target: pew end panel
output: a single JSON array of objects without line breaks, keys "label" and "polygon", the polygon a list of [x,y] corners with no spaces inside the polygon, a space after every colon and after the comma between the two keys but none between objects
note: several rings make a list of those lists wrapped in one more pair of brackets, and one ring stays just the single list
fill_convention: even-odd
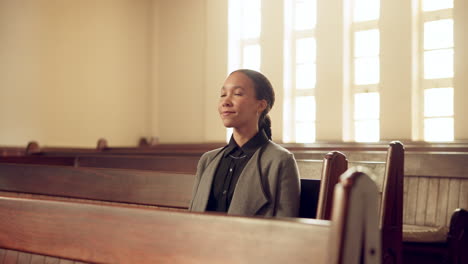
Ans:
[{"label": "pew end panel", "polygon": [[[377,200],[378,192],[376,184],[370,177],[371,173],[366,167],[354,167],[349,169],[341,175],[339,183],[335,185],[333,201],[331,235],[329,246],[330,249],[342,250],[329,255],[328,260],[329,263],[371,263],[380,264],[382,260],[381,243],[381,233],[378,226],[379,222]],[[341,237],[341,239],[334,238]]]},{"label": "pew end panel", "polygon": [[331,219],[331,210],[333,202],[333,192],[327,192],[328,189],[333,188],[336,183],[339,182],[339,178],[348,168],[348,163],[346,157],[343,153],[336,151],[331,152],[327,153],[323,160],[323,163],[320,189],[316,215],[318,219],[322,219],[327,220]]}]

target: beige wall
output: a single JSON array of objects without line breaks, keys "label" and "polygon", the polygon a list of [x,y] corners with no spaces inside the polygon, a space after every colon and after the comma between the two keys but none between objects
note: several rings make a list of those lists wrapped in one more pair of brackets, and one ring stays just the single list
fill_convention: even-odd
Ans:
[{"label": "beige wall", "polygon": [[205,60],[204,55],[205,33],[205,4],[203,0],[184,1],[180,0],[160,1],[160,8],[158,16],[160,17],[159,40],[159,71],[160,75],[159,84],[159,92],[161,100],[159,100],[159,136],[161,142],[194,142],[203,140],[204,114],[204,91],[203,82],[205,72],[203,68]]},{"label": "beige wall", "polygon": [[9,145],[24,145],[33,138],[42,141],[46,139],[46,129],[43,125],[44,121],[43,107],[45,106],[42,99],[44,86],[42,80],[44,70],[41,64],[43,57],[42,50],[43,43],[41,34],[43,19],[40,13],[40,4],[32,2],[27,4],[23,1],[2,1],[0,3],[0,144]]},{"label": "beige wall", "polygon": [[150,122],[149,110],[150,30],[151,1],[145,0],[54,1],[50,0],[36,1],[0,0],[0,7],[0,92],[1,96],[0,133],[0,145],[25,145],[28,140],[38,140],[41,145],[80,146],[94,146],[99,137],[104,137],[114,145],[134,145],[140,136],[147,136]]}]

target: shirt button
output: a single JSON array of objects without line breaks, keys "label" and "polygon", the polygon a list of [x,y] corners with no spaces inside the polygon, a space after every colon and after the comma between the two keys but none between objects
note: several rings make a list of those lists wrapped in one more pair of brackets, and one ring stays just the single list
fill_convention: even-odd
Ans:
[{"label": "shirt button", "polygon": [[231,167],[229,171],[232,172],[233,169]]},{"label": "shirt button", "polygon": [[223,195],[226,195],[227,191],[228,190],[224,190],[223,193]]}]

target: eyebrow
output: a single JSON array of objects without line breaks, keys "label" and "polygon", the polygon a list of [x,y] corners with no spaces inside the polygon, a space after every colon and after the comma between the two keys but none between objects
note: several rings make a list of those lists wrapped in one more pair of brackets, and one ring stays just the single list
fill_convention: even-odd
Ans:
[{"label": "eyebrow", "polygon": [[[231,88],[234,90],[239,89],[245,90],[245,88],[241,86],[235,86]],[[226,90],[226,87],[223,86],[221,89],[222,90]]]}]

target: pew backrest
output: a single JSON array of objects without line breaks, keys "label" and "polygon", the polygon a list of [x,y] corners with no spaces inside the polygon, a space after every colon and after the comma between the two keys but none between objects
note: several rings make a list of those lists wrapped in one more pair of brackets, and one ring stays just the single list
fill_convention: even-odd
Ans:
[{"label": "pew backrest", "polygon": [[191,197],[192,186],[195,178],[193,174],[189,174],[153,171],[145,171],[121,169],[80,168],[60,166],[29,165],[0,163],[0,191],[36,194],[104,201],[178,208],[188,208]]}]

